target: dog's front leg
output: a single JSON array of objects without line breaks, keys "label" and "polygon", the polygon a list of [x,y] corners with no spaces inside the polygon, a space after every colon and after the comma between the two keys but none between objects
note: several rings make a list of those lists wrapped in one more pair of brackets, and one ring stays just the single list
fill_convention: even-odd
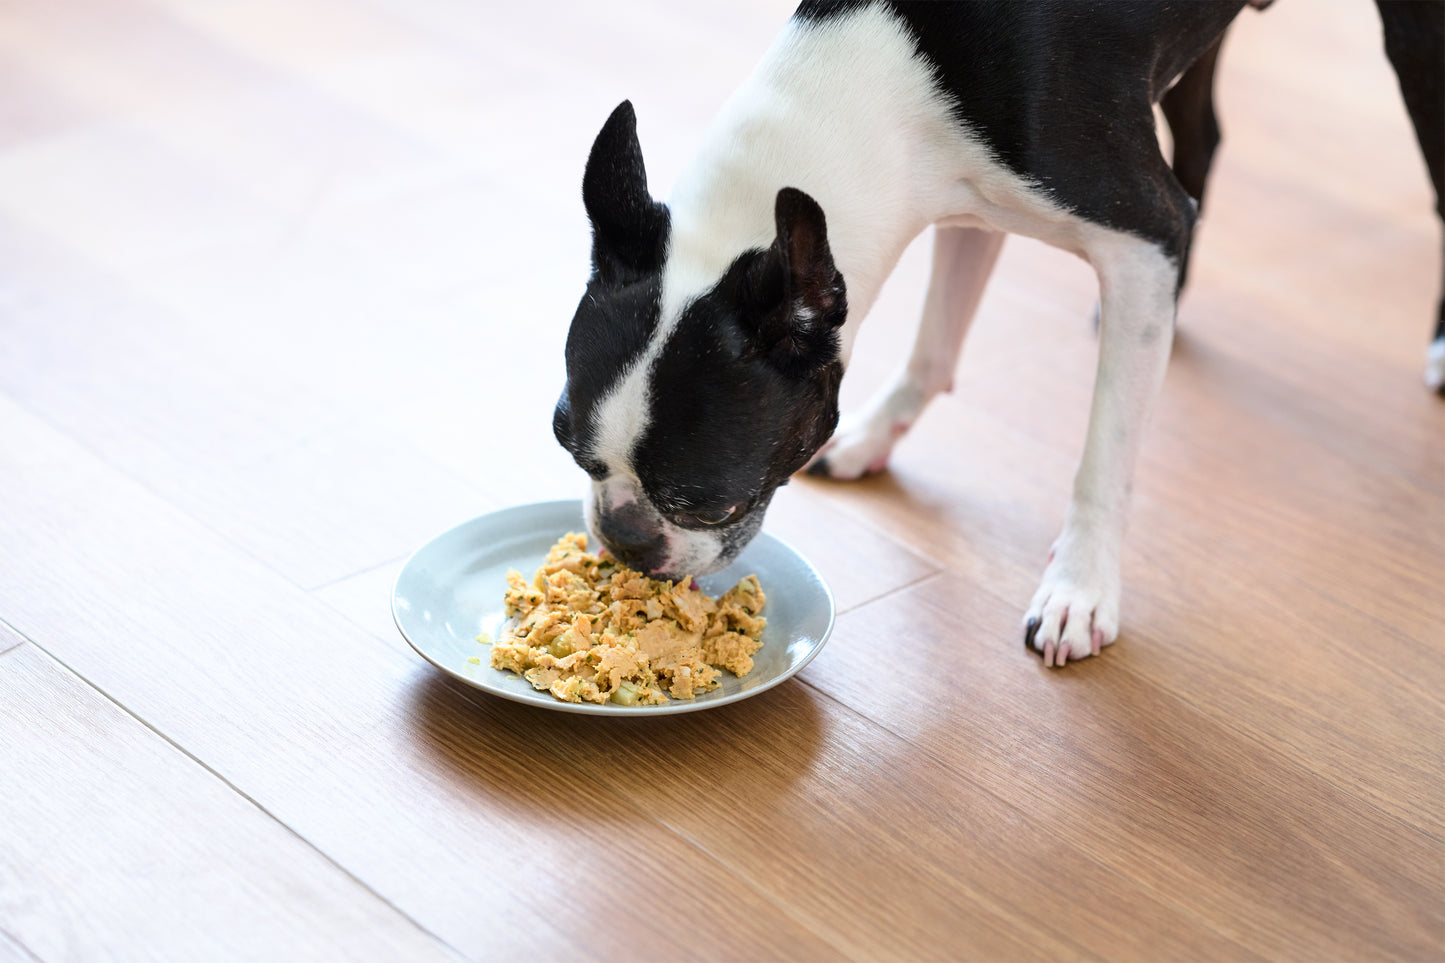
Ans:
[{"label": "dog's front leg", "polygon": [[1144,427],[1164,374],[1172,342],[1179,270],[1177,263],[1157,245],[1128,235],[1109,231],[1086,249],[1100,280],[1102,312],[1100,355],[1085,447],[1066,519],[1026,618],[1026,645],[1043,653],[1045,665],[1062,665],[1070,658],[1084,658],[1115,640],[1119,627],[1120,551],[1134,468]]},{"label": "dog's front leg", "polygon": [[853,417],[846,417],[832,439],[810,466],[809,472],[839,479],[851,479],[883,470],[893,447],[936,395],[950,389],[962,344],[1000,251],[1005,233],[990,230],[939,226],[935,230],[931,278],[916,339],[909,360],[863,410]]}]

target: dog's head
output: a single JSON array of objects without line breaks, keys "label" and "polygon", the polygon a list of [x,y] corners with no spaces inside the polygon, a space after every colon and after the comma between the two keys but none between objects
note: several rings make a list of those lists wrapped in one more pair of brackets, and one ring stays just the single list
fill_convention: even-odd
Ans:
[{"label": "dog's head", "polygon": [[846,316],[845,287],[830,254],[822,209],[802,191],[784,187],[775,197],[776,238],[770,246],[740,251],[713,285],[663,313],[664,275],[670,252],[671,226],[668,208],[650,197],[632,107],[626,101],[612,113],[592,148],[583,179],[583,201],[593,229],[592,272],[569,331],[566,348],[567,381],[554,414],[556,438],[592,478],[587,524],[615,556],[634,567],[665,578],[707,574],[728,564],[758,531],[773,492],[816,453],[835,428],[840,377],[838,330]]}]

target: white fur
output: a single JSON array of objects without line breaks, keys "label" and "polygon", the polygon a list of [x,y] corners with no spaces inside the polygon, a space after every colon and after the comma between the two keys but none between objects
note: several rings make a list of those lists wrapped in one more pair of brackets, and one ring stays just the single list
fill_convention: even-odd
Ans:
[{"label": "white fur", "polygon": [[1099,274],[1102,308],[1099,363],[1085,446],[1064,527],[1025,619],[1040,621],[1034,643],[1044,654],[1046,664],[1062,665],[1069,658],[1084,658],[1116,639],[1119,622],[1119,559],[1134,469],[1148,415],[1163,379],[1173,336],[1177,264],[1151,242],[1098,227],[1085,230],[1086,253]]},{"label": "white fur", "polygon": [[847,362],[858,327],[908,243],[929,224],[940,221],[1030,233],[1070,245],[1070,218],[990,157],[987,148],[961,128],[935,87],[929,67],[915,56],[913,42],[904,24],[881,8],[867,8],[856,14],[801,28],[791,23],[715,119],[693,163],[679,177],[669,202],[672,226],[663,281],[659,324],[648,346],[597,408],[594,455],[615,475],[636,479],[630,454],[647,427],[651,368],[688,303],[712,287],[737,255],[750,248],[766,248],[775,240],[774,201],[780,188],[791,185],[809,193],[825,210],[831,252],[848,288],[849,318],[841,334],[843,362]]},{"label": "white fur", "polygon": [[880,10],[871,9],[820,27],[788,26],[715,119],[692,164],[680,175],[669,200],[671,227],[658,326],[647,348],[599,407],[596,456],[616,472],[631,473],[630,448],[646,429],[649,371],[688,303],[712,287],[740,252],[769,247],[775,238],[774,203],[778,190],[789,185],[807,191],[822,207],[828,220],[830,249],[848,287],[850,321],[843,333],[845,363],[856,329],[904,248],[938,214],[924,198],[946,191],[949,177],[939,162],[960,149],[962,138],[944,103],[934,91],[928,67],[914,59],[913,42],[900,22]]},{"label": "white fur", "polygon": [[1424,377],[1426,385],[1437,392],[1445,383],[1445,336],[1434,341],[1428,350]]},{"label": "white fur", "polygon": [[832,440],[820,453],[832,478],[850,479],[883,469],[894,445],[936,395],[950,389],[960,350],[1006,235],[1001,232],[973,228],[939,227],[935,233],[931,278],[915,343],[908,361],[858,415],[843,419]]}]

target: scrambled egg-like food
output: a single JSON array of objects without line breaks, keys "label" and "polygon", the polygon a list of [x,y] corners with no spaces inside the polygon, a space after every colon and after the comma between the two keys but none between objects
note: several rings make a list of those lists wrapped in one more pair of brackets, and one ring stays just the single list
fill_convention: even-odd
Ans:
[{"label": "scrambled egg-like food", "polygon": [[587,535],[568,532],[552,548],[530,583],[516,570],[509,571],[505,605],[509,623],[491,649],[491,667],[521,673],[532,686],[565,701],[643,705],[662,704],[673,698],[688,699],[717,687],[720,667],[740,677],[750,672],[766,620],[758,614],[766,602],[756,576],[750,575],[716,600],[703,593],[690,578],[678,583],[651,579],[611,558],[587,552]]}]

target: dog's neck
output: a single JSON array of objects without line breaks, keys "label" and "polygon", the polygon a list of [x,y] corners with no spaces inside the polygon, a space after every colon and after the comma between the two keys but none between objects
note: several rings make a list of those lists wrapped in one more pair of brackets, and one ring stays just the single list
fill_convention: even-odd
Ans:
[{"label": "dog's neck", "polygon": [[859,326],[908,243],[942,214],[940,184],[946,180],[938,160],[959,135],[926,65],[915,58],[913,40],[893,16],[877,9],[818,26],[791,23],[716,118],[692,164],[680,175],[670,198],[671,236],[662,287],[662,324],[670,327],[689,301],[712,286],[743,250],[770,247],[774,236],[773,201],[780,187],[794,186],[810,194],[824,209],[833,258],[846,283],[850,316],[841,333],[841,358],[846,365]]}]

